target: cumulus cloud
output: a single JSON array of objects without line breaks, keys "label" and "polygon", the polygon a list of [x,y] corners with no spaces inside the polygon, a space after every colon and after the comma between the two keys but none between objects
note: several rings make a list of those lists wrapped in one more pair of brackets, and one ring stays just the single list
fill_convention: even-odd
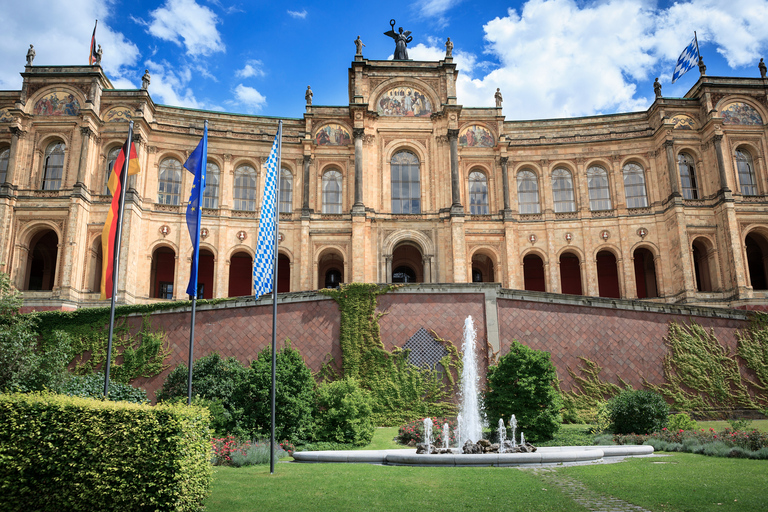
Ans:
[{"label": "cumulus cloud", "polygon": [[219,20],[215,13],[205,6],[201,6],[194,0],[167,0],[165,4],[150,13],[152,20],[148,24],[148,30],[150,34],[161,39],[173,42],[186,48],[186,54],[193,56],[208,56],[214,53],[225,51],[225,46],[222,41],[217,26]]},{"label": "cumulus cloud", "polygon": [[236,76],[241,78],[256,77],[261,77],[265,76],[265,72],[262,68],[263,64],[261,60],[248,60],[245,65],[243,69],[238,70],[235,72]]},{"label": "cumulus cloud", "polygon": [[305,8],[304,9],[300,11],[296,11],[288,10],[287,12],[291,17],[299,19],[305,19],[308,13]]},{"label": "cumulus cloud", "polygon": [[206,108],[201,102],[197,100],[194,93],[189,84],[193,76],[192,69],[188,67],[173,66],[166,61],[156,62],[149,60],[145,63],[151,74],[151,83],[149,91],[156,102],[162,104],[194,108]]},{"label": "cumulus cloud", "polygon": [[3,36],[0,40],[0,90],[17,90],[21,88],[22,81],[19,73],[24,72],[25,56],[30,44],[34,45],[36,52],[35,65],[87,65],[90,41],[94,20],[99,20],[96,36],[97,43],[102,46],[103,54],[102,67],[111,78],[121,84],[128,80],[134,83],[140,83],[140,75],[136,77],[129,67],[135,65],[139,57],[139,51],[136,45],[126,39],[124,35],[114,28],[107,0],[73,0],[66,2],[51,2],[47,0],[28,0],[24,2],[10,2],[2,7],[5,21],[3,28]]},{"label": "cumulus cloud", "polygon": [[245,105],[249,113],[258,113],[266,104],[266,98],[254,88],[242,84],[238,84],[234,90],[235,97],[237,102],[243,105]]},{"label": "cumulus cloud", "polygon": [[479,76],[474,76],[471,68],[462,67],[457,85],[459,102],[466,105],[493,106],[495,88],[500,88],[505,97],[504,114],[511,119],[578,116],[620,111],[635,111],[647,108],[652,99],[652,91],[638,91],[634,82],[648,80],[661,69],[671,68],[678,55],[691,39],[693,30],[698,29],[700,44],[712,43],[732,67],[756,61],[759,49],[768,44],[768,33],[763,28],[768,21],[768,0],[733,0],[725,4],[716,0],[695,0],[661,9],[646,0],[609,0],[585,4],[574,0],[529,0],[519,10],[509,9],[506,16],[493,19],[484,26],[487,54],[498,62],[496,68],[485,73],[485,66],[475,66]]}]

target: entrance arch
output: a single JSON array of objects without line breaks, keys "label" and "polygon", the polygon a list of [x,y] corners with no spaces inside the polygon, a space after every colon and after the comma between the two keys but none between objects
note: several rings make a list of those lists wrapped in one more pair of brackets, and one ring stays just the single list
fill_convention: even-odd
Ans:
[{"label": "entrance arch", "polygon": [[154,250],[152,254],[151,275],[151,283],[150,296],[153,298],[174,299],[174,290],[175,268],[176,255],[174,250],[166,246],[160,246]]},{"label": "entrance arch", "polygon": [[560,267],[561,289],[561,293],[565,294],[582,295],[582,287],[579,257],[575,254],[570,252],[563,252],[560,257]]},{"label": "entrance arch", "polygon": [[493,257],[482,252],[476,252],[472,257],[471,272],[472,270],[471,279],[472,282],[485,282],[490,283],[495,282],[495,263]]},{"label": "entrance arch", "polygon": [[87,281],[87,285],[86,287],[90,293],[100,292],[103,268],[102,240],[101,236],[97,236],[94,240],[90,248],[89,255]]},{"label": "entrance arch", "polygon": [[340,251],[336,249],[327,249],[323,251],[318,259],[318,288],[338,288],[344,281],[344,258]]},{"label": "entrance arch", "polygon": [[254,294],[253,285],[253,258],[248,252],[242,251],[238,251],[230,256],[228,291],[228,297],[248,296]]},{"label": "entrance arch", "polygon": [[709,240],[703,237],[698,237],[692,243],[692,253],[696,286],[697,291],[702,292],[711,292],[715,290],[714,267],[714,252],[711,244]]},{"label": "entrance arch", "polygon": [[524,288],[525,290],[546,292],[546,284],[544,264],[542,258],[536,254],[528,254],[523,259]]},{"label": "entrance arch", "polygon": [[596,260],[599,295],[600,297],[617,298],[621,297],[618,274],[617,261],[615,256],[612,252],[605,250],[597,252]]},{"label": "entrance arch", "polygon": [[392,269],[391,282],[396,283],[415,282],[420,283],[424,283],[423,266],[423,256],[419,247],[411,242],[403,242],[396,247],[392,254]]},{"label": "entrance arch", "polygon": [[636,283],[637,295],[639,299],[658,297],[657,279],[653,253],[649,250],[645,248],[639,248],[634,251],[633,256]]},{"label": "entrance arch", "polygon": [[745,244],[750,281],[753,290],[768,290],[768,262],[766,259],[768,256],[768,242],[765,237],[761,233],[752,232],[746,236]]},{"label": "entrance arch", "polygon": [[197,298],[204,299],[209,299],[213,298],[214,286],[214,254],[208,249],[200,248],[199,252],[198,269],[198,275]]},{"label": "entrance arch", "polygon": [[58,237],[55,231],[47,229],[41,231],[34,235],[30,241],[29,248],[29,256],[26,269],[24,285],[24,290],[31,290],[48,291],[53,290],[55,281],[58,252]]}]

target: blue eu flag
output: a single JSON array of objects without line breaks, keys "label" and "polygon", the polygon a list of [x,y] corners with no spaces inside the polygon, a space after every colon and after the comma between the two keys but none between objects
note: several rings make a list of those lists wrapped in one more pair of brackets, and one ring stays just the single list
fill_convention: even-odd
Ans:
[{"label": "blue eu flag", "polygon": [[203,138],[184,164],[185,168],[195,175],[186,214],[187,224],[193,246],[193,253],[190,280],[187,289],[187,295],[197,297],[198,268],[200,237],[201,211],[201,203],[205,187],[207,159],[207,122],[206,120]]}]

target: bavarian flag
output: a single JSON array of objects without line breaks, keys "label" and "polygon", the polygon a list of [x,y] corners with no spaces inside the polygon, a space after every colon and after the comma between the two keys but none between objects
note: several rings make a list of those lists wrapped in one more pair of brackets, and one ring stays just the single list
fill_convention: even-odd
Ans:
[{"label": "bavarian flag", "polygon": [[114,163],[108,183],[108,187],[112,195],[112,201],[102,233],[102,272],[100,300],[112,298],[113,284],[114,262],[116,236],[118,223],[122,221],[121,208],[121,192],[125,184],[122,180],[122,173],[125,163],[126,148],[130,147],[128,172],[128,176],[138,174],[140,170],[135,147],[132,141],[127,140]]}]

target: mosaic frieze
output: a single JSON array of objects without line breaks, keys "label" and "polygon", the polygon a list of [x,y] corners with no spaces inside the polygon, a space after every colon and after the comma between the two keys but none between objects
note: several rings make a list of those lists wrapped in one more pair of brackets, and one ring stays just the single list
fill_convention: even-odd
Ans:
[{"label": "mosaic frieze", "polygon": [[4,108],[6,109],[0,109],[0,122],[11,122],[13,121],[13,117],[10,113],[10,109]]},{"label": "mosaic frieze", "polygon": [[487,128],[477,125],[472,125],[464,129],[463,129],[459,136],[459,145],[466,147],[494,147],[494,137]]},{"label": "mosaic frieze", "polygon": [[433,110],[430,102],[426,95],[417,89],[407,86],[402,86],[390,89],[382,94],[377,102],[377,111],[380,116],[386,116],[428,117],[432,114]]},{"label": "mosaic frieze", "polygon": [[351,139],[350,135],[347,129],[338,124],[326,124],[315,133],[315,143],[320,146],[329,145],[347,145],[350,143]]},{"label": "mosaic frieze", "polygon": [[78,100],[71,94],[59,91],[53,92],[45,96],[36,102],[33,111],[35,115],[52,116],[75,116],[80,114],[80,105]]},{"label": "mosaic frieze", "polygon": [[730,125],[762,125],[763,121],[759,113],[751,106],[745,103],[740,102],[736,102],[728,105],[722,109],[721,114],[723,120],[723,124]]},{"label": "mosaic frieze", "polygon": [[121,106],[119,107],[115,107],[109,110],[104,116],[104,121],[109,122],[113,122],[130,121],[132,118],[132,112],[130,108]]},{"label": "mosaic frieze", "polygon": [[674,129],[693,130],[695,129],[695,124],[694,120],[690,117],[686,115],[675,115],[672,119]]}]

